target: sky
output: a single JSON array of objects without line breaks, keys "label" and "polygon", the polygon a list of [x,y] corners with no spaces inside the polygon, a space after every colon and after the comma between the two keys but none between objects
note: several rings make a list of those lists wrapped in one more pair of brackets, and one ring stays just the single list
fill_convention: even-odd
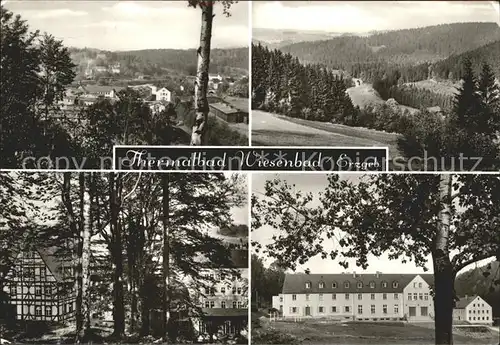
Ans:
[{"label": "sky", "polygon": [[360,33],[376,30],[393,30],[459,22],[495,22],[500,24],[500,11],[497,3],[492,1],[340,1],[254,1],[253,5],[252,14],[253,27],[258,28],[303,30]]},{"label": "sky", "polygon": [[[188,6],[186,1],[85,1],[81,0],[63,1],[38,1],[2,0],[2,5],[27,21],[31,29],[49,33],[64,41],[65,45],[78,48],[87,47],[113,51],[122,50],[157,49],[165,48],[182,49],[198,48],[199,43],[201,16],[201,11]],[[221,4],[216,6],[213,27],[212,48],[224,48],[245,47],[249,46],[249,2],[241,1],[231,6],[231,17],[223,16]]]},{"label": "sky", "polygon": [[[328,183],[326,174],[283,174],[253,173],[251,185],[252,193],[261,198],[264,191],[264,186],[266,181],[277,177],[288,182],[290,185],[295,184],[296,190],[305,193],[309,192],[316,196],[323,191]],[[401,260],[391,260],[385,255],[378,257],[370,255],[368,261],[369,265],[366,271],[355,265],[355,260],[347,260],[349,263],[348,272],[365,273],[375,273],[378,271],[385,273],[433,273],[432,261],[429,255],[426,266],[429,270],[426,272],[420,267],[411,262],[402,264]],[[308,268],[313,273],[342,273],[347,271],[335,261],[328,259],[324,260],[319,256],[311,258],[307,263],[298,266],[297,272],[303,272]],[[279,231],[269,226],[264,226],[258,229],[254,229],[251,233],[251,241],[256,241],[263,245],[263,246],[272,242],[272,236],[279,233]],[[359,174],[341,174],[341,177],[355,183],[363,176]],[[270,264],[275,260],[260,254],[258,255],[264,259],[265,266]],[[310,206],[319,206],[321,202],[315,197]],[[481,265],[492,260],[483,260],[477,264]],[[474,264],[462,270],[462,272],[474,267]],[[333,242],[330,249],[334,248]]]}]

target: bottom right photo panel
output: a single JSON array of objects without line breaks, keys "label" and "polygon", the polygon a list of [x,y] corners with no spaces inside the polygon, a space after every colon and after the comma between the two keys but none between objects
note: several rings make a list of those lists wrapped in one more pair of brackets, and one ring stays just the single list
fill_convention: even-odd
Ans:
[{"label": "bottom right photo panel", "polygon": [[500,294],[500,174],[370,174],[252,173],[251,242],[251,343],[259,344],[499,344]]}]

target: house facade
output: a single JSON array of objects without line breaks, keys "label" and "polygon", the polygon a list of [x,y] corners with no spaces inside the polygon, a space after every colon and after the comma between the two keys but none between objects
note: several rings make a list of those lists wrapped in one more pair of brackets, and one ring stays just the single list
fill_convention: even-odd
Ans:
[{"label": "house facade", "polygon": [[229,268],[208,269],[202,273],[208,283],[205,289],[198,294],[199,301],[203,315],[194,322],[195,329],[201,334],[227,334],[238,335],[248,326],[248,278],[249,274],[248,263],[248,249],[231,249],[233,267]]},{"label": "house facade", "polygon": [[279,310],[284,318],[301,318],[305,317],[318,318],[329,318],[372,321],[383,320],[406,320],[410,322],[429,321],[433,320],[434,307],[432,298],[430,296],[430,289],[433,279],[432,275],[402,274],[385,274],[381,273],[371,274],[287,274],[284,281],[282,294],[273,297],[273,308]]},{"label": "house facade", "polygon": [[229,123],[243,123],[249,117],[244,115],[246,114],[240,110],[233,107],[227,104],[222,102],[217,103],[210,103],[209,108],[211,113],[221,119]]},{"label": "house facade", "polygon": [[125,88],[121,87],[110,86],[94,85],[81,85],[78,89],[83,95],[83,97],[91,98],[94,97],[103,97],[113,99],[117,97],[118,92]]},{"label": "house facade", "polygon": [[38,249],[30,251],[25,251],[18,253],[12,266],[5,277],[5,282],[2,289],[8,296],[7,308],[10,308],[16,320],[29,321],[64,322],[73,320],[75,316],[75,296],[73,284],[73,268],[70,262],[64,262],[55,257],[55,249]]},{"label": "house facade", "polygon": [[473,324],[487,324],[491,325],[493,321],[492,307],[483,299],[479,296],[466,296],[459,299],[456,303],[456,305],[453,311],[453,317],[454,321],[465,322]]},{"label": "house facade", "polygon": [[156,91],[156,100],[159,101],[164,101],[171,102],[172,97],[172,93],[166,88],[164,87],[157,90]]}]

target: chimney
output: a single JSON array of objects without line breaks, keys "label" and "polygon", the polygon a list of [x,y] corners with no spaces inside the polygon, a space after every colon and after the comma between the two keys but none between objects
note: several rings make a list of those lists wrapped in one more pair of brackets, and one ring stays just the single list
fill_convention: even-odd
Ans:
[{"label": "chimney", "polygon": [[376,273],[376,278],[380,278],[381,273],[382,272],[378,271]]},{"label": "chimney", "polygon": [[356,278],[356,273],[357,272],[353,271],[353,278]]},{"label": "chimney", "polygon": [[465,299],[468,299],[468,295],[465,295]]}]

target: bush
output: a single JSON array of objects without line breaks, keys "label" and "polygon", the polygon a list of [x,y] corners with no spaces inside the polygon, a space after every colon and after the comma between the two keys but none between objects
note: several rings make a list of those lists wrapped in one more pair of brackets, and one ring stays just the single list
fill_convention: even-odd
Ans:
[{"label": "bush", "polygon": [[295,337],[291,335],[283,333],[275,329],[270,328],[263,331],[257,331],[252,334],[252,344],[281,344],[298,345],[302,343]]}]

